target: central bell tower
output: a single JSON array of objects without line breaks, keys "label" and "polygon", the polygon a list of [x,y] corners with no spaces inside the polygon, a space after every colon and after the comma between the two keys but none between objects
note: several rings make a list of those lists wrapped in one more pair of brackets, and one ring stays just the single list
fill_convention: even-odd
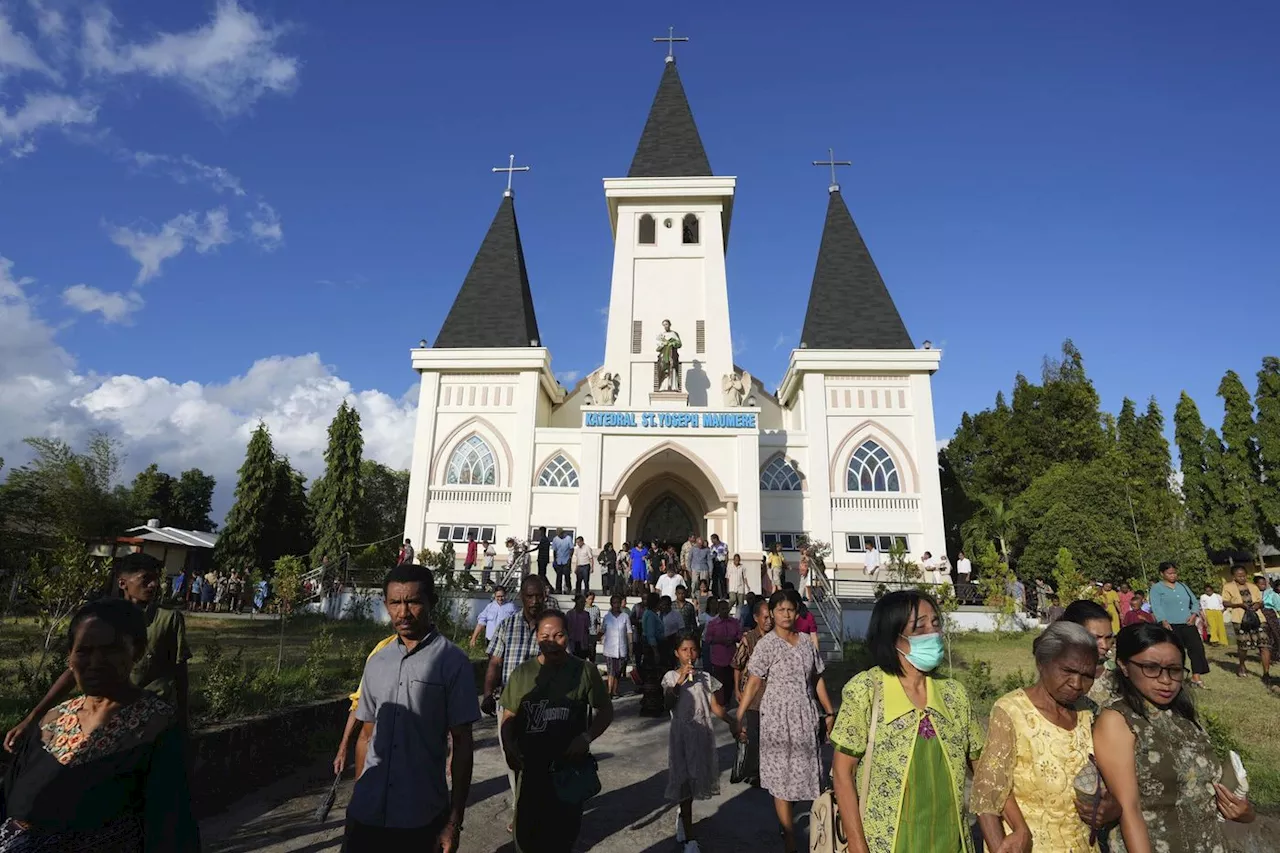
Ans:
[{"label": "central bell tower", "polygon": [[714,177],[673,58],[669,53],[658,88],[627,177],[603,180],[615,245],[603,370],[619,378],[617,406],[625,408],[646,408],[655,389],[658,340],[664,318],[680,337],[680,381],[690,407],[720,406],[722,377],[734,370],[725,271],[725,256],[736,181],[732,177]]}]

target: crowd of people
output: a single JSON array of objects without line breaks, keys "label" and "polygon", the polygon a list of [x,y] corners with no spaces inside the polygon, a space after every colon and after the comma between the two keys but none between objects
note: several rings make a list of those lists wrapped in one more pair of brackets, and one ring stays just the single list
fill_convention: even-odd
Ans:
[{"label": "crowd of people", "polygon": [[[394,632],[369,653],[333,765],[340,776],[354,759],[357,780],[347,809],[343,849],[352,853],[397,848],[460,850],[474,758],[473,724],[494,715],[513,807],[509,829],[518,851],[548,853],[574,849],[586,803],[603,785],[591,746],[613,723],[615,699],[634,689],[642,712],[668,718],[665,796],[675,811],[674,837],[685,853],[698,853],[693,804],[721,793],[716,727],[722,721],[743,745],[733,778],[762,789],[772,798],[782,850],[797,849],[795,804],[818,800],[829,780],[837,828],[852,852],[973,853],[976,833],[994,853],[1036,850],[1194,853],[1224,849],[1223,822],[1255,819],[1240,758],[1217,755],[1192,700],[1208,612],[1225,612],[1242,654],[1274,650],[1279,585],[1251,582],[1240,568],[1221,590],[1196,598],[1167,564],[1149,597],[1121,586],[1059,608],[1033,645],[1036,682],[998,698],[984,727],[962,683],[938,674],[944,653],[941,609],[932,596],[915,588],[887,592],[874,605],[865,642],[874,666],[852,677],[835,703],[804,596],[786,579],[769,596],[719,597],[714,563],[695,560],[688,578],[666,561],[641,603],[628,610],[625,596],[614,593],[602,613],[589,591],[562,613],[547,578],[524,574],[513,602],[499,586],[469,640],[485,634],[489,662],[479,692],[466,653],[440,634],[433,622],[438,600],[432,571],[413,563],[398,564],[384,578],[384,599]],[[187,643],[182,613],[159,604],[163,573],[156,559],[136,553],[114,561],[113,574],[120,596],[86,604],[70,621],[68,669],[3,742],[14,755],[5,780],[0,852],[199,850],[187,778]],[[822,757],[826,743],[834,750],[828,774]],[[810,836],[821,828],[811,814]]]}]

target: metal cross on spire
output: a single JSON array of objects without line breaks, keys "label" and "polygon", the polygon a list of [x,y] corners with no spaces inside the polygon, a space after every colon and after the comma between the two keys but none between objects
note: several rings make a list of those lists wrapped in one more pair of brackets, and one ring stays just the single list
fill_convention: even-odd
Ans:
[{"label": "metal cross on spire", "polygon": [[679,42],[689,42],[689,37],[674,37],[674,27],[669,27],[668,37],[653,37],[653,43],[664,42],[668,43],[668,53],[665,62],[674,62],[674,43]]},{"label": "metal cross on spire", "polygon": [[525,172],[530,171],[531,166],[520,166],[518,167],[514,165],[515,158],[514,154],[509,154],[509,163],[507,167],[492,167],[492,173],[507,172],[507,186],[503,197],[513,197],[512,182],[514,172]]},{"label": "metal cross on spire", "polygon": [[813,161],[813,166],[828,166],[831,170],[831,182],[829,186],[829,192],[839,191],[839,186],[836,175],[836,167],[841,166],[852,166],[851,161],[835,161],[834,156],[833,149],[829,148],[829,159],[826,161]]}]

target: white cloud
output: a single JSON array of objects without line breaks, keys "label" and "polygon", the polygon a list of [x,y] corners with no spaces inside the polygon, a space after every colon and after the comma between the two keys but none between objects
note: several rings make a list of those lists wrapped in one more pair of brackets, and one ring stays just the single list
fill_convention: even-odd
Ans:
[{"label": "white cloud", "polygon": [[218,193],[229,192],[236,196],[242,196],[246,194],[238,177],[222,167],[205,164],[186,154],[176,157],[169,155],[121,149],[120,156],[143,170],[152,169],[162,170],[179,184],[200,183],[207,185]]},{"label": "white cloud", "polygon": [[104,323],[118,323],[127,322],[133,312],[138,310],[144,305],[141,296],[135,291],[124,293],[103,291],[97,288],[83,284],[76,284],[64,290],[62,296],[64,304],[82,313],[100,313]]},{"label": "white cloud", "polygon": [[37,27],[40,33],[47,38],[55,39],[63,35],[66,30],[65,18],[59,10],[48,7],[43,0],[28,0],[28,4],[36,18]]},{"label": "white cloud", "polygon": [[280,53],[276,46],[284,30],[271,26],[233,0],[220,0],[211,20],[203,26],[181,33],[161,33],[148,43],[118,44],[115,35],[116,21],[104,7],[86,16],[80,58],[86,69],[112,74],[139,73],[179,83],[226,117],[244,111],[267,93],[288,94],[296,85],[299,66],[298,58]]},{"label": "white cloud", "polygon": [[0,151],[9,146],[16,156],[23,156],[34,150],[33,134],[47,126],[65,127],[78,124],[92,124],[96,117],[96,106],[87,100],[56,93],[43,93],[26,96],[22,105],[11,113],[0,105]]},{"label": "white cloud", "polygon": [[5,68],[40,73],[54,79],[59,79],[59,75],[39,57],[29,39],[21,33],[16,32],[0,7],[0,70]]},{"label": "white cloud", "polygon": [[221,207],[205,212],[202,222],[200,215],[193,211],[175,216],[154,232],[120,226],[111,229],[110,239],[126,250],[141,267],[134,284],[142,284],[160,274],[162,262],[178,255],[191,243],[198,252],[206,253],[219,245],[229,243],[236,237],[230,230],[227,208]]},{"label": "white cloud", "polygon": [[254,363],[244,374],[219,383],[204,384],[155,376],[85,374],[78,371],[73,358],[56,342],[53,327],[36,313],[35,299],[27,293],[33,279],[15,277],[11,263],[0,256],[0,400],[0,454],[9,466],[21,465],[28,457],[21,439],[31,435],[56,436],[80,445],[94,429],[106,432],[121,441],[126,458],[123,475],[126,480],[153,461],[172,474],[195,465],[218,479],[214,513],[220,516],[229,506],[248,436],[260,418],[269,425],[276,449],[312,478],[322,471],[327,428],[337,406],[345,399],[361,412],[366,456],[401,469],[408,466],[413,442],[416,394],[405,393],[397,397],[375,390],[358,391],[322,362],[318,354],[264,358]]},{"label": "white cloud", "polygon": [[256,211],[249,213],[250,235],[259,246],[267,251],[271,251],[279,247],[283,240],[283,232],[279,216],[272,206],[259,200]]},{"label": "white cloud", "polygon": [[564,386],[569,387],[579,379],[581,372],[576,370],[569,370],[555,373],[556,379]]}]

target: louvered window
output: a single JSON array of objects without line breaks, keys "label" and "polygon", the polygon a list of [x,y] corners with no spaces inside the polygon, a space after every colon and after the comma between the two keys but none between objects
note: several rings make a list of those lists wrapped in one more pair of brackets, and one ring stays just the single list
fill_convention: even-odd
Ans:
[{"label": "louvered window", "polygon": [[632,331],[631,350],[633,354],[640,354],[642,351],[642,321],[638,320],[633,320],[632,327]]},{"label": "louvered window", "polygon": [[696,353],[701,354],[705,354],[705,320],[696,320],[695,345]]}]

